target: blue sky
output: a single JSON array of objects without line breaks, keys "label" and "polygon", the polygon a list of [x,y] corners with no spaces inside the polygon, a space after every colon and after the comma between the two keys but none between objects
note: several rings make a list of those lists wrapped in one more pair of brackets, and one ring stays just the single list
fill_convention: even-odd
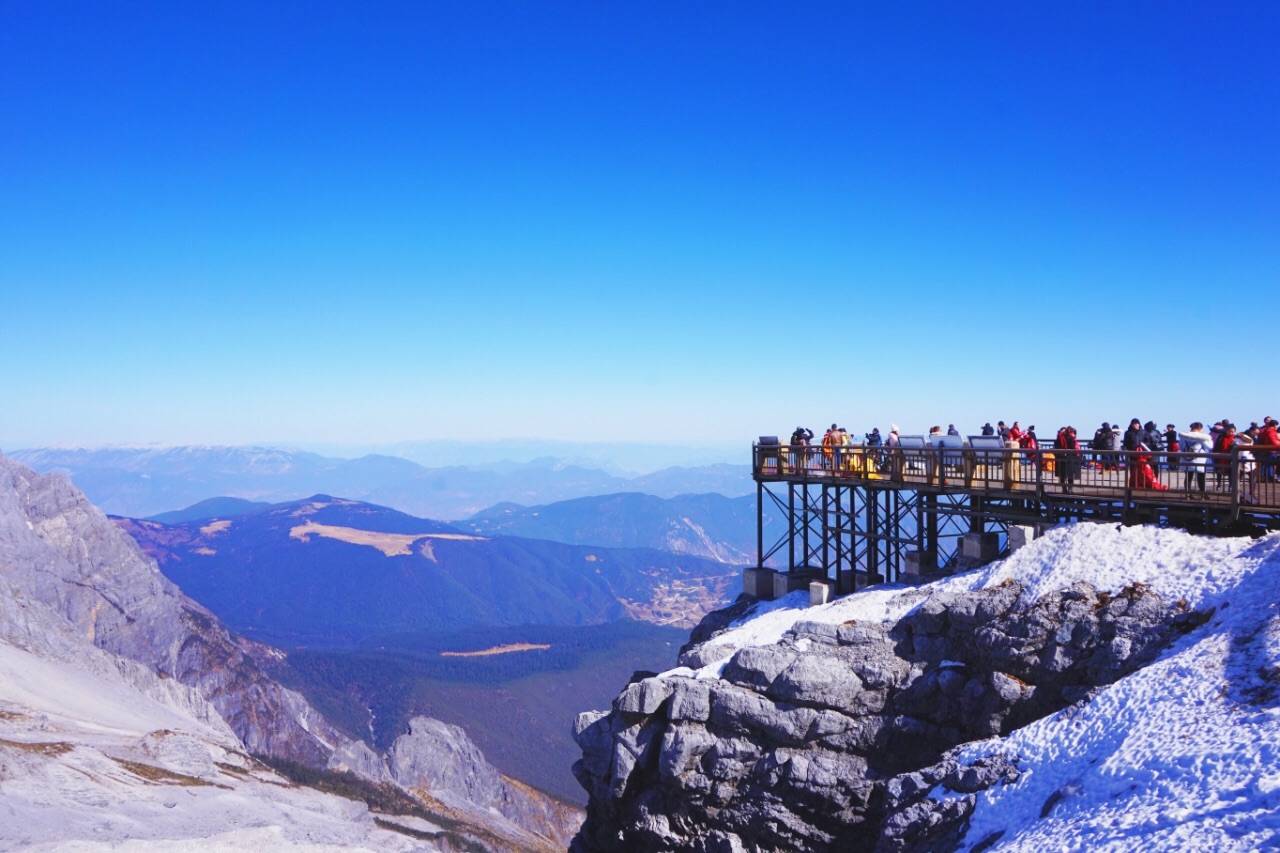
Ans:
[{"label": "blue sky", "polygon": [[1274,371],[1280,273],[1280,5],[1260,3],[1004,4],[511,3],[88,3],[0,5],[0,447],[134,442],[372,444],[413,439],[534,437],[578,440],[733,441],[838,421],[858,432],[897,421],[909,433],[953,421],[968,433],[990,418],[1093,428],[1100,419],[1249,420],[1280,410]]}]

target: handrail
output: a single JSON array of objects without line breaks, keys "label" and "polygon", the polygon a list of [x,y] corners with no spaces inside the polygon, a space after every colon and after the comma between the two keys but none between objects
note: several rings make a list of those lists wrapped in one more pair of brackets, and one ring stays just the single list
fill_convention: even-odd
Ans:
[{"label": "handrail", "polygon": [[1273,467],[1280,463],[1280,447],[1256,445],[1236,446],[1224,453],[1205,453],[1156,451],[1028,449],[1021,448],[927,447],[869,447],[863,444],[794,448],[787,444],[759,444],[753,443],[753,475],[758,479],[778,479],[804,482],[847,481],[990,493],[1046,500],[1089,499],[1122,501],[1127,506],[1152,503],[1224,509],[1235,519],[1242,511],[1280,513],[1280,490]]}]

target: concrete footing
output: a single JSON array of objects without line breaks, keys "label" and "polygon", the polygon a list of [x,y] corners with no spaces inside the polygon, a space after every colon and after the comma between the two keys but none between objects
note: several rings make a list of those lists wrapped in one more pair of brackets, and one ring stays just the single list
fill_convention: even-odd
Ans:
[{"label": "concrete footing", "polygon": [[773,579],[773,594],[772,598],[776,599],[799,590],[808,590],[809,585],[813,578],[810,574],[794,572],[775,572]]},{"label": "concrete footing", "polygon": [[1036,527],[1032,526],[1010,525],[1008,529],[1008,543],[1010,554],[1026,545],[1037,537],[1037,532]]},{"label": "concrete footing", "polygon": [[773,569],[765,568],[745,568],[743,574],[743,593],[761,600],[773,600],[773,577],[776,573]]},{"label": "concrete footing", "polygon": [[[788,572],[765,568],[754,567],[743,569],[743,593],[761,600],[773,600],[799,590],[810,591],[811,603],[824,603],[835,597],[835,584],[818,576],[812,571],[803,570]],[[813,597],[823,593],[815,593],[813,588],[815,584],[824,585],[826,598],[819,602]]]},{"label": "concrete footing", "polygon": [[826,580],[814,580],[809,583],[809,588],[810,598],[809,607],[818,606],[826,604],[831,600],[834,594],[834,583]]},{"label": "concrete footing", "polygon": [[962,556],[985,563],[995,560],[999,554],[999,534],[987,532],[971,532],[963,535],[960,542],[960,551]]},{"label": "concrete footing", "polygon": [[904,574],[916,576],[927,576],[937,574],[938,570],[936,554],[927,551],[909,550],[905,555],[903,570]]}]

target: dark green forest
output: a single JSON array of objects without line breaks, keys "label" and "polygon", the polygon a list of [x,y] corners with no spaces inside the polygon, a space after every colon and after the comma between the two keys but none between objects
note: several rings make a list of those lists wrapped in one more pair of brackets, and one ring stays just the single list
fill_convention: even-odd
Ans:
[{"label": "dark green forest", "polygon": [[[299,690],[338,728],[383,750],[408,729],[408,721],[415,715],[428,715],[465,728],[496,768],[554,795],[580,804],[585,798],[569,769],[579,754],[570,734],[574,718],[580,711],[606,708],[636,670],[664,670],[674,666],[678,649],[687,639],[687,631],[626,620],[591,626],[532,626],[464,629],[459,631],[402,633],[369,639],[356,648],[290,650],[285,669],[276,673],[287,685]],[[478,657],[447,657],[441,652],[469,652],[518,643],[546,645],[550,648]]]}]

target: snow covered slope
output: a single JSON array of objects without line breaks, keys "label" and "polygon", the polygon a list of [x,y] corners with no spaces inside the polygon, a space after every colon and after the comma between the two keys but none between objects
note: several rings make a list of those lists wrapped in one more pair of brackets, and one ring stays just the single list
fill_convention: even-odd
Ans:
[{"label": "snow covered slope", "polygon": [[[94,647],[62,617],[5,583],[0,591],[0,850],[285,850],[435,850],[433,845],[378,827],[364,804],[292,785],[248,758],[234,734],[196,690],[156,675],[139,664]],[[428,833],[439,829],[418,821],[411,829]]]},{"label": "snow covered slope", "polygon": [[[763,603],[685,652],[681,667],[624,689],[609,716],[584,715],[579,724],[584,777],[595,789],[588,826],[574,848],[595,850],[608,832],[646,840],[654,850],[679,848],[690,814],[666,810],[707,783],[723,808],[711,830],[750,845],[750,816],[784,822],[804,816],[796,792],[825,803],[813,815],[831,814],[843,791],[878,792],[847,835],[829,823],[815,832],[793,823],[776,837],[806,840],[802,849],[846,849],[849,837],[877,850],[1052,851],[1142,850],[1241,851],[1280,848],[1280,533],[1256,540],[1203,538],[1175,530],[1081,524],[1057,528],[1003,562],[917,588],[883,586],[812,609],[802,593]],[[1090,673],[1121,659],[1159,625],[1181,625],[1115,676],[1065,690],[1056,711],[986,739],[972,739],[921,764],[903,764],[903,742],[885,741],[882,734],[905,720],[922,734],[938,731],[930,705],[1001,693],[1013,707],[1029,707],[1071,663],[1055,649],[1088,655]],[[654,752],[656,775],[599,765],[598,751],[609,746],[634,745],[636,769]],[[1099,635],[1096,626],[1141,609],[1150,617],[1141,625]],[[1020,654],[1029,667],[1013,674],[1003,643],[1031,639]],[[791,791],[770,805],[759,798],[770,784]],[[621,801],[602,791],[601,780],[626,785]],[[851,665],[858,672],[851,688],[831,680]],[[939,642],[949,643],[940,661],[929,657]]]}]

